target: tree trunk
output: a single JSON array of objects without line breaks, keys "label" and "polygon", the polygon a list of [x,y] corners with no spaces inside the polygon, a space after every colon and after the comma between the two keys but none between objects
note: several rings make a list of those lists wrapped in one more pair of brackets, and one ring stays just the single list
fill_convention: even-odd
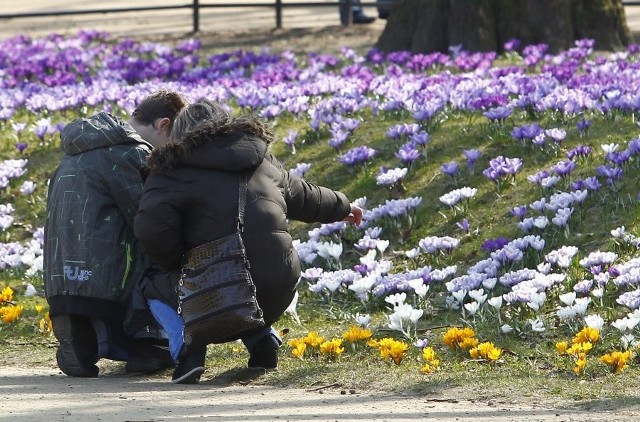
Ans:
[{"label": "tree trunk", "polygon": [[627,24],[622,0],[396,0],[386,26],[375,47],[385,52],[396,51],[408,51],[425,53],[437,51],[447,52],[450,46],[462,45],[466,51],[502,51],[505,41],[517,39],[524,45],[545,43],[549,45],[549,52],[556,52],[573,46],[575,40],[587,38],[595,40],[595,48],[601,50],[620,50],[631,42],[631,34]]}]

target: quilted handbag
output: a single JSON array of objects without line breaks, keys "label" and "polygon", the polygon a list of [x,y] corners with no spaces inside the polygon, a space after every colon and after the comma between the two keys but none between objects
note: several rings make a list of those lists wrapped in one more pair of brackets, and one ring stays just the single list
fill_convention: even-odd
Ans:
[{"label": "quilted handbag", "polygon": [[182,276],[178,286],[179,300],[178,312],[184,321],[183,339],[187,347],[197,347],[209,344],[222,343],[238,339],[244,332],[264,326],[263,313],[256,300],[256,289],[249,271],[249,264],[242,236],[247,186],[247,178],[244,174],[239,182],[238,219],[237,229],[235,233],[194,248],[187,253],[186,262],[182,270]]}]

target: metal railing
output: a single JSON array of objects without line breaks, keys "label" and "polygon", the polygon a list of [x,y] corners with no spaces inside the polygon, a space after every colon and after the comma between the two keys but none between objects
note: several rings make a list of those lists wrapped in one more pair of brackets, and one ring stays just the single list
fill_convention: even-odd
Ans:
[{"label": "metal railing", "polygon": [[[192,3],[158,6],[131,7],[123,8],[93,9],[66,11],[37,12],[5,14],[0,14],[0,21],[4,19],[36,18],[43,17],[81,15],[98,14],[122,13],[152,11],[192,9],[193,31],[197,33],[200,29],[200,10],[208,8],[273,8],[275,11],[275,25],[276,29],[282,29],[283,8],[335,7],[340,6],[342,2],[338,1],[330,2],[285,2],[281,0],[276,0],[271,3],[249,3],[251,2],[215,4],[217,3],[202,3],[198,0],[193,0]],[[352,5],[350,1],[346,1],[347,15],[350,18],[346,24],[350,25],[352,22]],[[373,1],[371,2],[361,2],[361,6],[376,6],[378,2]]]},{"label": "metal railing", "polygon": [[[188,9],[192,9],[193,32],[198,32],[200,29],[200,10],[210,8],[273,8],[275,11],[275,25],[276,29],[282,29],[283,8],[297,8],[334,7],[338,6],[342,3],[346,3],[348,20],[345,24],[350,25],[352,22],[352,5],[350,1],[343,2],[339,1],[317,3],[319,2],[284,2],[281,0],[274,0],[273,3],[248,3],[250,2],[217,4],[215,3],[202,3],[198,0],[193,0],[192,3],[160,6],[131,7],[125,8],[91,9],[68,11],[39,12],[25,13],[0,14],[0,21],[6,19],[12,19],[78,15],[119,13],[132,12],[154,11]],[[640,1],[629,1],[623,0],[623,6],[640,6]],[[376,6],[380,3],[376,1],[364,2],[359,3],[363,6]]]}]

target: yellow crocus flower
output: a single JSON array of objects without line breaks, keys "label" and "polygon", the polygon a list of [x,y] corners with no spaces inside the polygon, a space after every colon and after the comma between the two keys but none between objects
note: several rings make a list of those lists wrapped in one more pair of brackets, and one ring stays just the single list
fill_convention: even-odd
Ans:
[{"label": "yellow crocus flower", "polygon": [[567,352],[568,346],[568,342],[566,341],[560,341],[562,342],[557,342],[555,346],[558,353],[562,355],[563,354]]},{"label": "yellow crocus flower", "polygon": [[311,347],[317,348],[326,340],[316,332],[314,331],[310,331],[304,339],[306,344]]},{"label": "yellow crocus flower", "polygon": [[17,320],[21,315],[24,308],[21,304],[16,306],[7,306],[0,308],[0,317],[4,323],[11,323]]},{"label": "yellow crocus flower", "polygon": [[590,342],[592,344],[598,341],[600,337],[600,333],[597,329],[589,327],[585,327],[575,335],[572,341],[574,344]]},{"label": "yellow crocus flower", "polygon": [[0,303],[6,302],[10,302],[13,300],[13,296],[14,292],[12,288],[8,286],[7,286],[0,291]]},{"label": "yellow crocus flower", "polygon": [[342,337],[351,343],[355,343],[356,341],[363,340],[367,340],[371,338],[373,334],[371,330],[363,328],[359,326],[354,326],[349,328],[349,330],[343,333]]}]

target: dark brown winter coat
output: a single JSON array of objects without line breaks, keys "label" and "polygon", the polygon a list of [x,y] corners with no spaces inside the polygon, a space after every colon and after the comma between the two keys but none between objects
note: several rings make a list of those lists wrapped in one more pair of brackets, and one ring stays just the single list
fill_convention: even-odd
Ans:
[{"label": "dark brown winter coat", "polygon": [[342,193],[309,183],[287,172],[268,150],[268,142],[247,128],[241,132],[230,126],[217,127],[212,124],[190,134],[181,144],[172,144],[153,152],[148,161],[150,172],[135,222],[135,235],[142,242],[144,249],[159,265],[168,270],[179,270],[186,252],[193,248],[234,232],[236,228],[239,175],[244,171],[250,173],[245,214],[244,238],[260,305],[264,312],[265,322],[270,325],[279,318],[292,300],[300,272],[300,263],[289,233],[287,219],[326,223],[342,220],[350,211],[349,201]]}]

